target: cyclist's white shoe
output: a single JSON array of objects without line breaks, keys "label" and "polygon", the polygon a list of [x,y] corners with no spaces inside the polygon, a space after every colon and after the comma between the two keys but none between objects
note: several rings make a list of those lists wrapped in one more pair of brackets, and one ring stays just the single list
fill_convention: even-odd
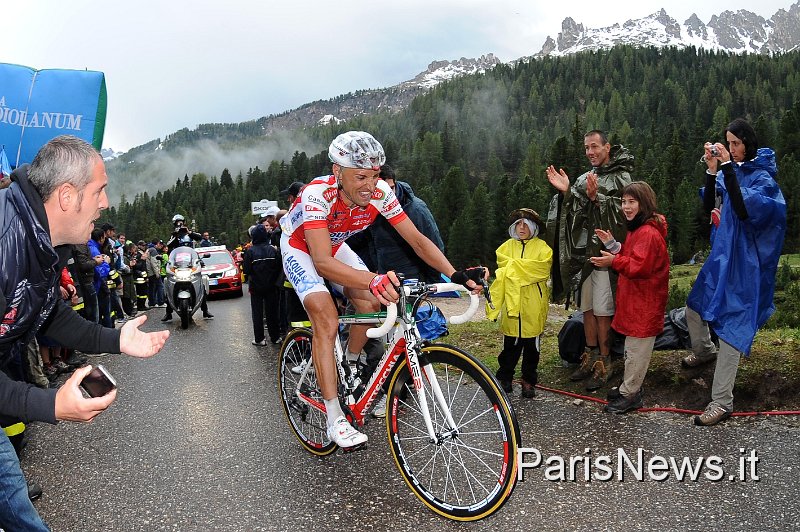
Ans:
[{"label": "cyclist's white shoe", "polygon": [[376,403],[372,411],[372,415],[377,418],[384,418],[386,415],[386,405],[387,397],[384,393]]},{"label": "cyclist's white shoe", "polygon": [[355,450],[361,447],[368,441],[368,436],[360,432],[353,428],[344,416],[340,416],[335,420],[333,425],[327,428],[327,432],[330,439],[345,451]]},{"label": "cyclist's white shoe", "polygon": [[[305,359],[299,364],[291,368],[292,373],[297,375],[301,375],[305,369],[305,367],[309,364],[311,359],[307,358],[308,359]],[[313,366],[312,368],[308,371],[313,371]]]}]

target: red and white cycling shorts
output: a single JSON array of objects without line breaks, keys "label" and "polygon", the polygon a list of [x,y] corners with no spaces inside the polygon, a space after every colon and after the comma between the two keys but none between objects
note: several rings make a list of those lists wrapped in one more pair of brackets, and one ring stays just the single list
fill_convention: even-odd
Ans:
[{"label": "red and white cycling shorts", "polygon": [[[309,254],[303,250],[291,246],[289,237],[284,233],[281,239],[281,252],[284,271],[288,280],[293,286],[301,302],[311,293],[320,292],[328,293],[324,278],[319,275]],[[341,262],[357,270],[368,271],[367,267],[361,259],[346,243],[342,243],[333,256]],[[331,282],[332,287],[344,294],[343,286]]]}]

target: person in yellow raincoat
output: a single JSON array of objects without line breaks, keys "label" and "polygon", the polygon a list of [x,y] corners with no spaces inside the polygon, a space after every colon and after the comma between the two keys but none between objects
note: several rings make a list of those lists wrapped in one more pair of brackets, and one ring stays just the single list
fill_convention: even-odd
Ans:
[{"label": "person in yellow raincoat", "polygon": [[553,254],[552,250],[538,235],[544,233],[545,225],[536,212],[527,208],[514,210],[510,215],[510,225],[508,231],[511,238],[500,245],[496,251],[498,267],[495,280],[489,289],[496,308],[486,307],[487,318],[496,321],[499,317],[500,329],[504,336],[503,349],[498,357],[499,367],[496,376],[505,391],[511,393],[513,389],[512,381],[518,361],[522,354],[522,396],[528,398],[535,397],[535,386],[538,380],[538,367],[540,352],[540,338],[547,317],[550,292],[548,285]]}]

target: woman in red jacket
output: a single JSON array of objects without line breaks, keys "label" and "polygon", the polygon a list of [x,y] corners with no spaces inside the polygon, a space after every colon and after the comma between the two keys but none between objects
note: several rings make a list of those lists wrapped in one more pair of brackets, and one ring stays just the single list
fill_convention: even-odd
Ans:
[{"label": "woman in red jacket", "polygon": [[643,406],[641,389],[649,364],[656,336],[663,330],[665,308],[668,297],[669,259],[666,243],[667,224],[663,215],[656,213],[656,197],[650,186],[646,182],[638,181],[626,186],[622,192],[622,211],[625,217],[628,231],[624,246],[615,240],[609,231],[597,229],[596,233],[608,251],[601,251],[602,256],[589,259],[595,267],[610,267],[619,273],[617,292],[617,308],[612,324],[614,330],[626,336],[625,345],[625,364],[624,379],[619,388],[619,394],[609,394],[609,402],[604,411],[621,414]]}]

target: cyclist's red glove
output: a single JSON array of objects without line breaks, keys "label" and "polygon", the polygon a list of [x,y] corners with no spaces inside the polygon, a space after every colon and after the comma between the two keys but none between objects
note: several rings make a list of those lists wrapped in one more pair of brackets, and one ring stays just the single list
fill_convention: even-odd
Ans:
[{"label": "cyclist's red glove", "polygon": [[452,282],[463,285],[467,288],[471,288],[467,286],[467,282],[471,280],[479,285],[483,282],[483,278],[485,273],[485,268],[481,267],[473,267],[454,272],[450,277]]},{"label": "cyclist's red glove", "polygon": [[391,280],[387,274],[379,274],[374,277],[370,283],[369,288],[372,294],[379,298],[384,297],[383,294],[387,289],[387,288],[391,286],[395,288]]}]

